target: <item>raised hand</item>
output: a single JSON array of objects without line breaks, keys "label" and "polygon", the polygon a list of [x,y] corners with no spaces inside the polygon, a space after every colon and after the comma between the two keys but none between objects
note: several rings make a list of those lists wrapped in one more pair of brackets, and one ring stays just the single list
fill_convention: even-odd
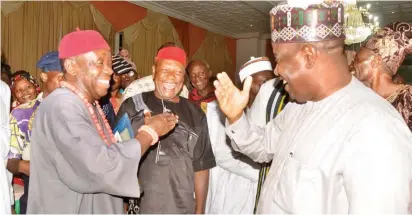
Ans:
[{"label": "raised hand", "polygon": [[233,83],[225,72],[217,74],[217,79],[219,80],[214,81],[214,85],[216,89],[215,92],[219,105],[221,109],[228,119],[229,123],[233,123],[237,121],[242,115],[243,111],[247,104],[249,99],[249,92],[251,87],[252,81],[251,77],[246,78],[244,82],[243,91],[239,90]]},{"label": "raised hand", "polygon": [[170,113],[164,113],[153,116],[146,115],[144,120],[146,125],[153,129],[158,135],[159,137],[164,135],[170,132],[175,126],[178,121],[178,117],[177,116]]}]

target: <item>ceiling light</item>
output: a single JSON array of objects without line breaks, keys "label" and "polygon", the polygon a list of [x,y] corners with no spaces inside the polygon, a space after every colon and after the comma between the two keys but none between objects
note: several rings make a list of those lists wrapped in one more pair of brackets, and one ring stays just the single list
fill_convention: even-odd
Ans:
[{"label": "ceiling light", "polygon": [[392,15],[393,14],[396,12],[392,11]]},{"label": "ceiling light", "polygon": [[374,18],[375,23],[378,19],[378,17],[376,15]]},{"label": "ceiling light", "polygon": [[250,27],[253,27],[252,23],[251,25],[250,23]]},{"label": "ceiling light", "polygon": [[369,4],[367,4],[366,8],[369,9],[371,5]]},{"label": "ceiling light", "polygon": [[370,19],[374,18],[372,17],[374,16],[370,14],[368,17]]}]

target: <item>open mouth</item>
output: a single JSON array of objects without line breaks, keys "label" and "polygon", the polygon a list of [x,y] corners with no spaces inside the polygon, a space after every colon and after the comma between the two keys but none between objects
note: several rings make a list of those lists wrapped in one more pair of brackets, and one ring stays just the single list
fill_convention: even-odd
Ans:
[{"label": "open mouth", "polygon": [[100,79],[99,78],[98,83],[99,83],[103,85],[111,86],[110,85],[110,80]]},{"label": "open mouth", "polygon": [[176,84],[167,83],[163,83],[163,87],[169,90],[171,90],[175,88]]},{"label": "open mouth", "polygon": [[30,95],[27,95],[22,97],[24,100],[30,100],[31,98],[31,96]]}]

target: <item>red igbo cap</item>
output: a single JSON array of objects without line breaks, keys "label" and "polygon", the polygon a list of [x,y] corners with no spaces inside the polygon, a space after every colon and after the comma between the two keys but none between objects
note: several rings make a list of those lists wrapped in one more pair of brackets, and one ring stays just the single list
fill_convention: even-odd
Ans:
[{"label": "red igbo cap", "polygon": [[173,60],[180,62],[183,66],[186,66],[186,54],[184,50],[178,47],[165,47],[159,51],[156,57],[156,60],[162,59],[166,59]]},{"label": "red igbo cap", "polygon": [[76,28],[76,31],[70,33],[64,36],[60,42],[58,51],[59,53],[59,58],[62,59],[80,55],[94,50],[101,49],[110,49],[110,47],[101,34],[96,31],[92,30],[81,30],[78,28]]}]

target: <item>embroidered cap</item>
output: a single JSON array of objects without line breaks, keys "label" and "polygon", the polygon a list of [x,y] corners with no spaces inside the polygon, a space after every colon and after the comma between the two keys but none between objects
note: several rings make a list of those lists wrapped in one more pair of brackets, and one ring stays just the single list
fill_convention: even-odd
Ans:
[{"label": "embroidered cap", "polygon": [[345,38],[343,29],[344,19],[344,12],[343,3],[338,1],[334,1],[330,2],[324,2],[320,4],[308,5],[303,8],[297,7],[292,7],[287,4],[282,4],[273,8],[270,12],[271,20],[270,19],[272,35],[271,33],[272,42],[283,43],[314,42]]}]

